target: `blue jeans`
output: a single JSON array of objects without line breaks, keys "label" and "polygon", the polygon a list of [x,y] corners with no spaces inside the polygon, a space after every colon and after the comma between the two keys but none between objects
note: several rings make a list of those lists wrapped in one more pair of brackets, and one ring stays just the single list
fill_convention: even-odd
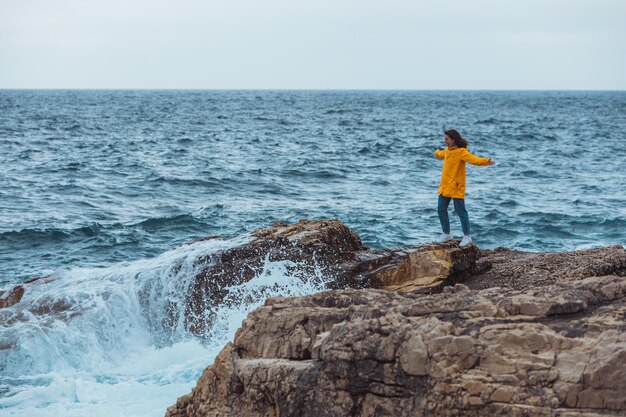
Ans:
[{"label": "blue jeans", "polygon": [[460,218],[463,232],[466,236],[470,234],[469,216],[464,203],[464,199],[461,199],[446,197],[439,195],[438,202],[438,213],[442,229],[444,233],[450,233],[450,226],[448,214],[448,207],[451,200],[454,200],[454,209],[456,213]]}]

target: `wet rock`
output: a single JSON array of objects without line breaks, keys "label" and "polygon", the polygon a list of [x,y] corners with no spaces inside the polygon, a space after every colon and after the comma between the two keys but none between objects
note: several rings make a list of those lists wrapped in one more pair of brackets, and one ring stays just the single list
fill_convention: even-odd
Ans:
[{"label": "wet rock", "polygon": [[[279,221],[270,227],[253,232],[251,240],[245,244],[213,254],[209,258],[197,260],[208,265],[196,277],[188,298],[185,310],[186,328],[197,334],[203,334],[210,326],[212,321],[211,312],[212,308],[227,301],[228,287],[245,283],[260,274],[266,262],[290,261],[288,270],[299,276],[312,276],[318,273],[327,278],[327,286],[332,289],[351,288],[386,288],[405,292],[410,291],[434,292],[446,285],[461,281],[477,272],[476,263],[480,252],[476,246],[460,249],[457,242],[391,249],[371,250],[363,245],[358,235],[337,220],[302,220],[294,225]],[[181,310],[176,306],[171,307],[172,315]],[[176,322],[177,318],[173,317],[171,322]]]},{"label": "wet rock", "polygon": [[19,303],[22,299],[25,293],[27,288],[33,285],[46,284],[50,282],[51,280],[50,276],[46,275],[45,276],[35,277],[29,279],[23,282],[22,284],[12,287],[6,291],[0,290],[0,309],[7,308]]},{"label": "wet rock", "polygon": [[[474,245],[461,249],[456,241],[407,247],[375,250],[365,247],[357,234],[337,220],[302,220],[294,225],[279,221],[270,227],[253,232],[249,242],[197,261],[209,265],[196,277],[187,300],[184,319],[188,329],[197,334],[203,334],[212,326],[211,310],[228,301],[229,287],[242,284],[259,275],[267,261],[290,261],[289,271],[299,276],[312,276],[317,273],[326,277],[328,289],[360,288],[380,288],[405,292],[435,293],[457,283],[465,283],[471,290],[499,286],[522,289],[575,280],[596,275],[626,275],[626,253],[621,246],[563,253],[526,253],[504,249],[482,252]],[[578,310],[580,306],[565,302],[552,308],[563,313]],[[527,313],[529,308],[541,308],[537,306],[526,306],[520,298],[511,308],[520,308]],[[178,306],[171,306],[172,315],[181,310]],[[172,317],[171,322],[178,322],[178,317]]]},{"label": "wet rock", "polygon": [[6,308],[18,303],[21,299],[24,293],[24,286],[18,285],[7,291],[0,291],[0,308]]}]

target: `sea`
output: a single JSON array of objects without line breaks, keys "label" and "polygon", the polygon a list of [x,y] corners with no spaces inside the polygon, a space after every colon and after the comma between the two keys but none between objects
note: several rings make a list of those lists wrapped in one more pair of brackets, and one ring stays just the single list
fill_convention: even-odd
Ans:
[{"label": "sea", "polygon": [[[230,301],[214,310],[217,318],[209,334],[191,335],[180,322],[165,328],[166,306],[183,300],[200,265],[194,260],[250,241],[250,232],[278,221],[295,222],[301,219],[338,219],[355,231],[369,248],[418,245],[434,241],[441,232],[435,205],[442,164],[432,153],[443,146],[444,129],[460,130],[473,154],[494,159],[496,166],[468,166],[466,201],[474,241],[482,250],[503,247],[526,251],[566,251],[626,243],[626,91],[464,91],[144,90],[0,90],[0,290],[34,279],[18,304],[0,310],[0,416],[49,416],[162,416],[177,397],[187,394],[248,314],[270,296],[296,296],[324,290],[327,276],[294,274],[290,262],[267,262],[250,283],[229,289]],[[457,238],[462,236],[459,220],[450,207],[452,231]],[[196,241],[217,234],[224,239]]]}]

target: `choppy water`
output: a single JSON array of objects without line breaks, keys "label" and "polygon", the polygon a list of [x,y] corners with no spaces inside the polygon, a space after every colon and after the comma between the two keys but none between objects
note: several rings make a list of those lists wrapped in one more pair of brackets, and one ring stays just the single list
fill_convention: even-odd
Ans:
[{"label": "choppy water", "polygon": [[[0,289],[42,274],[52,274],[56,282],[41,292],[28,292],[22,303],[0,312],[0,415],[162,415],[175,398],[187,392],[247,312],[268,295],[258,290],[252,302],[223,311],[216,336],[203,344],[179,329],[167,338],[156,324],[163,313],[158,297],[181,297],[193,270],[176,276],[173,266],[218,249],[209,243],[179,247],[183,243],[205,235],[222,235],[228,239],[220,245],[234,245],[249,232],[278,220],[295,221],[302,218],[338,218],[360,234],[366,246],[379,247],[425,243],[440,233],[435,207],[441,164],[431,152],[443,143],[443,128],[457,128],[470,142],[470,152],[495,159],[496,167],[468,167],[467,203],[475,242],[484,249],[502,246],[533,251],[562,250],[626,243],[626,92],[204,91],[0,91]],[[272,288],[273,294],[299,294],[323,289],[323,277],[296,277],[285,275],[282,265],[268,264],[256,286]],[[67,302],[81,312],[61,320],[28,312],[45,298]],[[453,231],[460,235],[459,220],[451,215]]]}]

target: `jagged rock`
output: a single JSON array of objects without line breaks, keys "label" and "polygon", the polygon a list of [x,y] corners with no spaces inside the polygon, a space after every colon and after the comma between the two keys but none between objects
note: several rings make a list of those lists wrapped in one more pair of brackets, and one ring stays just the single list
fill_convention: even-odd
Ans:
[{"label": "jagged rock", "polygon": [[[239,246],[212,254],[209,258],[198,261],[210,265],[196,276],[185,311],[187,329],[200,335],[211,325],[211,307],[223,303],[228,295],[228,287],[245,283],[259,274],[263,267],[265,260],[276,261],[288,260],[294,263],[291,269],[297,269],[300,274],[313,274],[318,271],[328,278],[327,286],[332,289],[347,288],[384,288],[402,291],[435,291],[443,285],[460,281],[476,272],[476,263],[480,252],[476,246],[460,249],[457,242],[391,249],[371,250],[363,245],[358,235],[337,220],[302,220],[294,225],[279,221],[270,227],[253,232],[252,240]],[[172,314],[181,310],[176,306],[171,307]]]},{"label": "jagged rock", "polygon": [[237,333],[235,340],[224,348],[213,365],[204,371],[192,393],[180,398],[167,412],[167,417],[240,416],[544,416],[623,415],[626,409],[626,278],[617,276],[604,276],[544,286],[535,290],[520,291],[508,288],[491,288],[474,292],[462,283],[431,295],[380,290],[357,290],[329,291],[298,298],[273,298],[250,314]]},{"label": "jagged rock", "polygon": [[[272,226],[252,233],[253,239],[246,244],[214,254],[210,260],[199,260],[210,265],[197,276],[186,306],[185,316],[187,328],[198,335],[211,326],[211,307],[224,302],[228,294],[228,287],[246,282],[258,275],[266,259],[272,261],[291,260],[300,273],[313,274],[316,269],[330,280],[326,283],[330,289],[360,288],[381,288],[406,292],[434,293],[447,286],[462,282],[473,288],[484,288],[496,285],[518,288],[529,288],[567,280],[607,274],[626,275],[626,253],[622,247],[605,248],[565,253],[526,253],[501,249],[482,253],[474,244],[461,250],[456,241],[399,248],[374,250],[365,247],[358,236],[338,220],[302,220],[294,225],[279,221]],[[175,305],[171,312],[181,311]]]}]

